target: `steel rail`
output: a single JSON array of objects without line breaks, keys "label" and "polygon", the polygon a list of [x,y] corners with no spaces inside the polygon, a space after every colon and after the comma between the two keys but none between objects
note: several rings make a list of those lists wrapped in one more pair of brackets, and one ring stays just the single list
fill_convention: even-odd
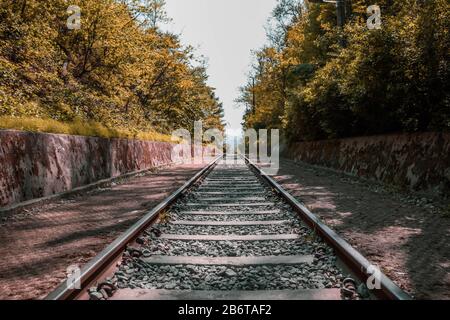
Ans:
[{"label": "steel rail", "polygon": [[85,288],[90,284],[110,266],[123,252],[128,244],[137,238],[149,225],[156,220],[160,213],[168,207],[201,178],[206,175],[223,156],[221,155],[216,158],[181,187],[149,212],[99,254],[82,268],[81,272],[78,278],[73,279],[72,283],[80,283],[80,289],[70,288],[66,280],[62,283],[52,292],[44,300],[73,300],[89,288]]},{"label": "steel rail", "polygon": [[[370,277],[374,277],[375,270],[370,262],[347,242],[334,231],[326,225],[303,204],[294,197],[272,178],[268,175],[246,156],[242,155],[246,162],[275,189],[277,193],[281,195],[297,212],[303,220],[331,246],[335,249],[338,255],[348,267],[360,277],[363,281],[367,281]],[[380,271],[377,278],[380,284],[381,289],[373,292],[378,296],[385,299],[398,300],[411,300],[412,298],[385,275]]]}]

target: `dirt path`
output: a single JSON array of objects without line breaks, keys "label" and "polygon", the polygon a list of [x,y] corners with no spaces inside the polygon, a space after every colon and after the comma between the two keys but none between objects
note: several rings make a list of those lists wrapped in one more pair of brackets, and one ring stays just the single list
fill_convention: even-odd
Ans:
[{"label": "dirt path", "polygon": [[377,184],[330,171],[303,164],[295,164],[291,161],[283,160],[279,174],[274,178],[301,200],[316,214],[371,261],[378,266],[400,286],[419,299],[450,299],[450,218],[439,210],[439,206],[446,207],[448,203],[433,204],[424,199],[393,192]]},{"label": "dirt path", "polygon": [[130,179],[119,184],[114,184],[109,188],[99,189],[64,200],[56,201],[16,214],[0,223],[0,299],[33,299],[42,298],[66,278],[66,270],[69,265],[83,265],[91,259],[141,217],[148,209],[152,208],[201,169],[201,165],[182,165],[165,169],[159,172]]}]

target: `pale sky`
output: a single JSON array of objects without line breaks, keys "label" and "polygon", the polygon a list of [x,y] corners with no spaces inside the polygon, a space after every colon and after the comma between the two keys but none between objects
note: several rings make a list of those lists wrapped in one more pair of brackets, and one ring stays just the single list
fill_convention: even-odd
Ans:
[{"label": "pale sky", "polygon": [[269,16],[276,3],[276,0],[166,0],[166,11],[173,20],[169,25],[163,28],[181,35],[183,44],[190,44],[197,48],[197,55],[204,55],[208,60],[209,85],[216,88],[216,93],[224,105],[225,113],[225,121],[229,124],[227,129],[240,130],[244,108],[237,109],[234,101],[238,96],[238,87],[246,83],[246,75],[250,69],[252,59],[251,50],[256,50],[263,46],[266,41],[266,35],[264,27]]}]

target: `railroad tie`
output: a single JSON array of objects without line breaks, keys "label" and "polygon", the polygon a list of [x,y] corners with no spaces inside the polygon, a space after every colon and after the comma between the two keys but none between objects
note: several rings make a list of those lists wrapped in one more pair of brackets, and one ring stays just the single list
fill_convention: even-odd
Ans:
[{"label": "railroad tie", "polygon": [[218,203],[220,204],[215,203],[211,204],[195,203],[187,203],[186,206],[193,207],[207,207],[205,208],[212,207],[246,207],[265,206],[272,206],[276,205],[272,202],[260,202],[258,203]]},{"label": "railroad tie", "polygon": [[175,221],[169,222],[174,225],[197,226],[253,226],[274,225],[280,225],[289,223],[291,221],[285,220],[262,221],[257,220],[253,221],[198,221],[178,220],[180,221]]},{"label": "railroad tie", "polygon": [[261,290],[249,291],[241,290],[219,291],[185,290],[142,289],[122,289],[110,300],[176,300],[180,301],[193,300],[234,300],[261,301],[290,300],[341,300],[340,289],[309,289],[287,290]]},{"label": "railroad tie", "polygon": [[282,210],[276,209],[275,210],[257,211],[205,211],[201,210],[197,211],[183,211],[178,213],[178,214],[183,215],[205,215],[207,216],[212,215],[210,216],[219,215],[219,216],[226,215],[261,215],[280,214]]},{"label": "railroad tie", "polygon": [[191,235],[169,234],[162,234],[159,239],[173,240],[188,241],[270,241],[293,240],[299,239],[302,237],[297,234],[284,234],[262,235]]},{"label": "railroad tie", "polygon": [[251,256],[229,257],[218,257],[196,256],[154,256],[140,259],[146,264],[161,265],[194,265],[217,266],[234,266],[238,267],[247,266],[270,265],[288,265],[311,264],[315,258],[311,255],[295,255],[291,256]]},{"label": "railroad tie", "polygon": [[206,195],[223,196],[251,196],[255,194],[254,192],[240,191],[242,192],[236,191],[202,191],[198,191],[194,193],[194,194],[198,196]]},{"label": "railroad tie", "polygon": [[237,198],[239,197],[234,198],[218,197],[216,198],[203,198],[200,200],[205,201],[214,201],[219,202],[224,201],[222,202],[229,201],[263,201],[266,199],[263,197],[245,197]]}]

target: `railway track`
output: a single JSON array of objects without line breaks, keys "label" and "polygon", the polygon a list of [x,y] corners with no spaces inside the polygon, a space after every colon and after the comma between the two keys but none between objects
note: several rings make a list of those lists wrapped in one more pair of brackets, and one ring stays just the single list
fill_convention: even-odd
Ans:
[{"label": "railway track", "polygon": [[69,288],[65,282],[46,298],[49,299],[111,299],[196,300],[221,299],[238,300],[371,299],[408,299],[410,298],[384,275],[379,275],[380,290],[368,291],[364,283],[371,274],[368,270],[369,262],[332,231],[325,226],[310,212],[246,158],[231,163],[219,157],[146,216],[86,266],[78,279],[82,288]]}]

